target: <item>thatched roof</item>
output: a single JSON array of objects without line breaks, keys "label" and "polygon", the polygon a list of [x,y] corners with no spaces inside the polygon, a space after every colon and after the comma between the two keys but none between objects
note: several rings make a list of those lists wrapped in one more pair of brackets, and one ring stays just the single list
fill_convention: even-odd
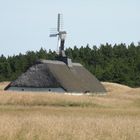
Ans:
[{"label": "thatched roof", "polygon": [[68,67],[64,62],[58,61],[43,60],[29,68],[27,71],[17,78],[18,79],[14,81],[8,86],[11,87],[24,87],[43,88],[63,88],[65,91],[70,92],[104,92],[106,91],[102,84],[98,81],[96,77],[94,76],[80,64],[78,63],[72,63],[73,66],[72,67]]}]

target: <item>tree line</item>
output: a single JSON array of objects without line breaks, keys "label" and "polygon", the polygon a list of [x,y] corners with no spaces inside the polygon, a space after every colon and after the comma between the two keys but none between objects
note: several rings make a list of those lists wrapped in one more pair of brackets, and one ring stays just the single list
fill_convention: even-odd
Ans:
[{"label": "tree line", "polygon": [[[127,45],[122,43],[113,45],[106,43],[107,44],[102,44],[98,47],[94,45],[92,47],[88,45],[86,46],[82,46],[79,48],[75,45],[74,48],[67,48],[66,51],[67,56],[71,58],[74,62],[78,62],[82,64],[101,81],[105,81],[114,82],[127,85],[133,87],[140,87],[140,44],[139,42],[136,46],[133,42],[129,45]],[[51,50],[47,51],[42,48],[38,51],[34,52],[35,51],[29,51],[25,53],[27,54],[22,54],[11,56],[6,57],[3,55],[0,56],[0,81],[8,81],[15,80],[20,74],[24,72],[39,59],[55,60],[57,56],[56,52]]]}]

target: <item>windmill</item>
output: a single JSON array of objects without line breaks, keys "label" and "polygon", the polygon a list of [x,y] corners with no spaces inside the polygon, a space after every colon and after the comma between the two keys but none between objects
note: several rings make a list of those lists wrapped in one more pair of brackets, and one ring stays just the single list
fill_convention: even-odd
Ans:
[{"label": "windmill", "polygon": [[66,36],[66,31],[62,30],[62,15],[58,13],[57,29],[52,31],[54,32],[50,34],[50,37],[58,37],[59,56],[56,57],[55,60],[38,60],[35,65],[31,66],[26,72],[21,75],[15,80],[10,83],[5,89],[5,90],[30,91],[43,91],[62,92],[68,92],[73,93],[71,92],[78,93],[85,93],[89,92],[94,93],[101,93],[105,94],[106,90],[103,85],[99,82],[97,78],[93,75],[85,68],[79,63],[73,63],[71,59],[66,56],[64,51],[64,47]]},{"label": "windmill", "polygon": [[62,14],[59,13],[58,15],[57,24],[57,29],[56,33],[52,33],[51,32],[50,37],[58,37],[58,44],[57,42],[59,49],[59,56],[62,57],[66,57],[64,50],[64,46],[67,32],[62,30]]}]

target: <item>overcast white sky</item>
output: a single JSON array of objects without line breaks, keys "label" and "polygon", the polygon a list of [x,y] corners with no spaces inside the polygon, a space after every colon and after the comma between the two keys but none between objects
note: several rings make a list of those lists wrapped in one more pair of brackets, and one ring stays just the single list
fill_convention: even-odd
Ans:
[{"label": "overcast white sky", "polygon": [[56,27],[57,13],[63,13],[64,23],[65,28],[68,33],[66,43],[66,47],[73,47],[75,44],[79,47],[88,43],[90,46],[97,45],[107,42],[113,44],[122,42],[128,44],[132,42],[137,43],[140,39],[140,0],[68,0],[7,0],[0,0],[0,54],[11,55],[20,53],[24,53],[29,50],[38,50],[42,47],[48,50],[49,49],[56,50],[56,43],[57,39],[53,38],[49,38],[49,34],[50,28]]}]

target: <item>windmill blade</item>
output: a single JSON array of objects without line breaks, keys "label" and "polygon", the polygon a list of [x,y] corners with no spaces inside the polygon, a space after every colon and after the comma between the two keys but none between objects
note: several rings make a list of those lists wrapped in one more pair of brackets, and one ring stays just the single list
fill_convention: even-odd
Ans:
[{"label": "windmill blade", "polygon": [[57,37],[58,34],[50,34],[50,37]]},{"label": "windmill blade", "polygon": [[63,18],[62,14],[59,13],[58,15],[57,26],[57,30],[59,33],[62,29],[63,23]]},{"label": "windmill blade", "polygon": [[59,48],[60,42],[60,38],[58,36],[57,45],[56,52],[59,56]]},{"label": "windmill blade", "polygon": [[58,17],[57,26],[57,30],[59,33],[60,29],[60,17],[61,17],[59,12]]},{"label": "windmill blade", "polygon": [[52,28],[50,29],[50,33],[49,37],[55,37],[59,34],[58,33],[56,28]]}]

